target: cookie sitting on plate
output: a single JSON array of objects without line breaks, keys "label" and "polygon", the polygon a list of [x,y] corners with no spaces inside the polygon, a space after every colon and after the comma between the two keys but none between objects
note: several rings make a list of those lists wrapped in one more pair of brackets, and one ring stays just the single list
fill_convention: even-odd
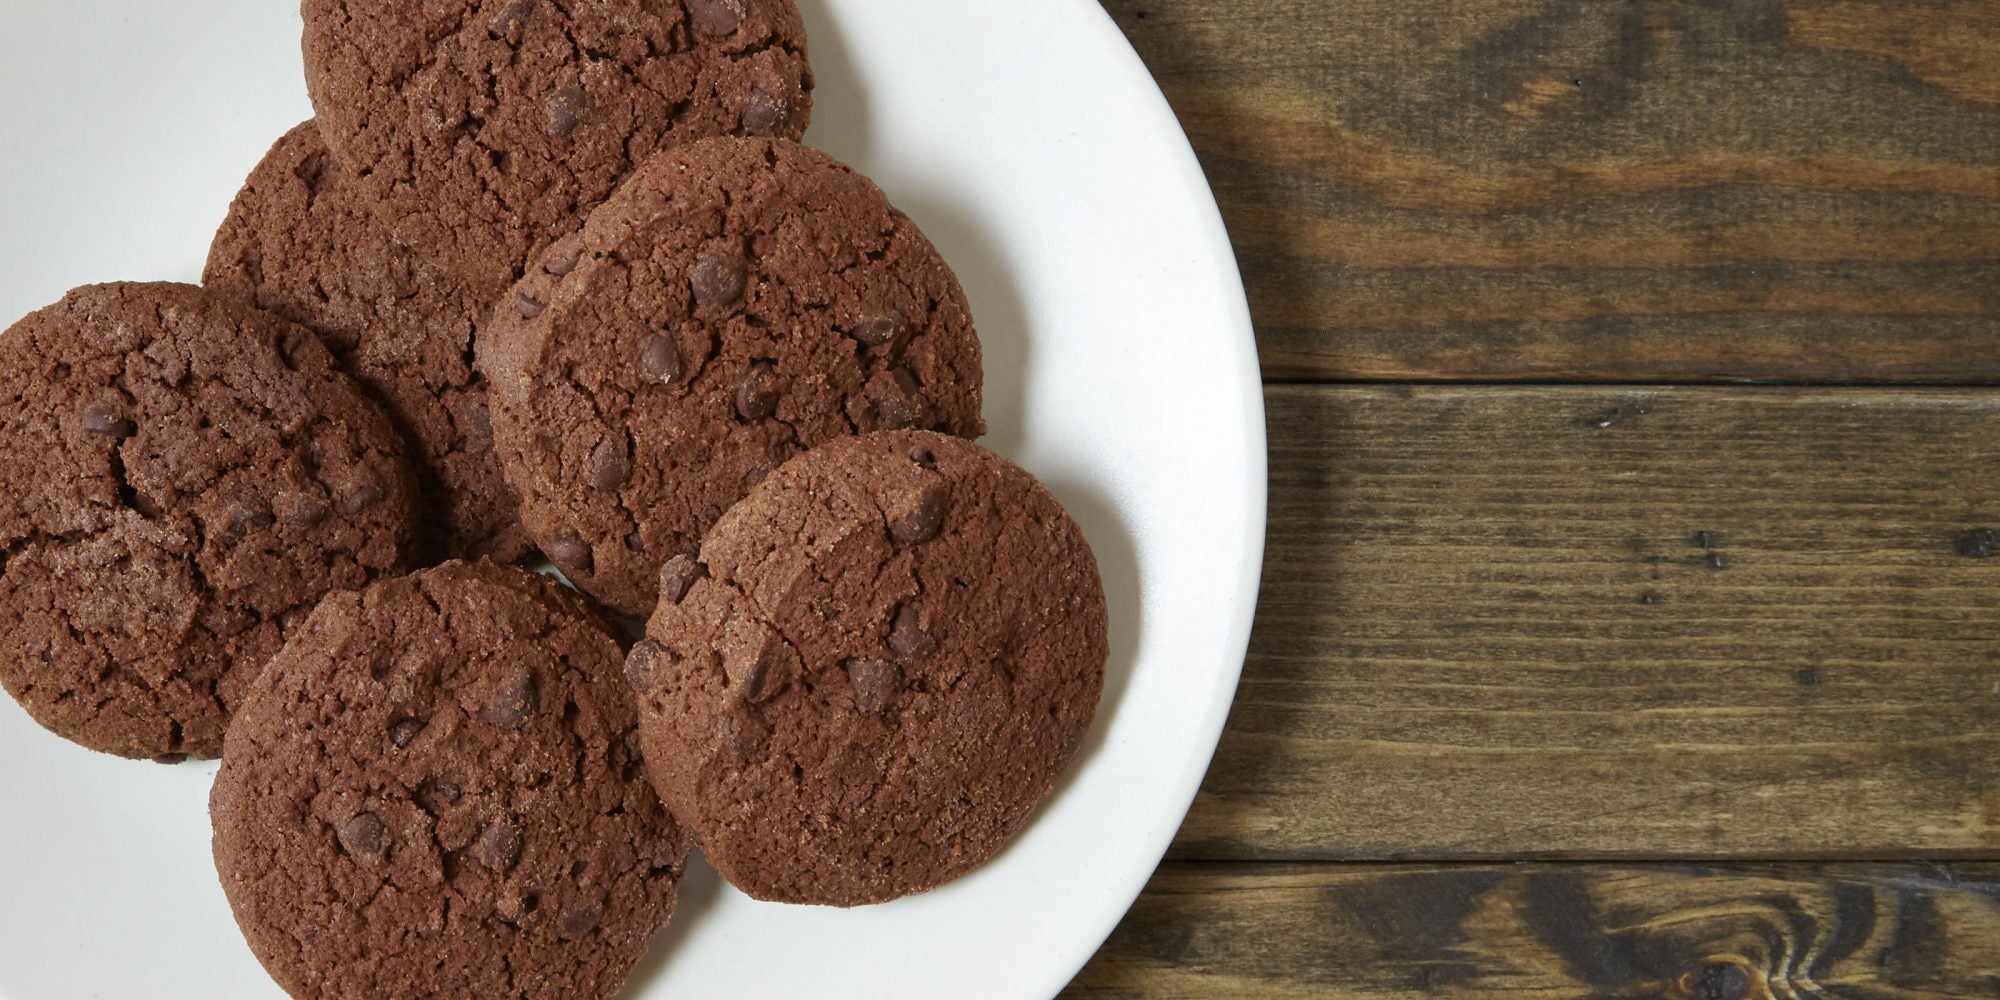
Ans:
[{"label": "cookie sitting on plate", "polygon": [[969,441],[933,433],[902,431],[839,439],[782,466],[714,526],[697,559],[677,558],[664,569],[660,605],[627,661],[627,676],[639,694],[648,773],[672,812],[695,833],[707,858],[738,888],[763,900],[848,906],[884,901],[940,886],[991,859],[1019,831],[1075,756],[1097,708],[1107,655],[1106,606],[1098,569],[1081,531],[1051,494],[1026,472]]},{"label": "cookie sitting on plate", "polygon": [[488,303],[402,245],[384,230],[342,167],[328,153],[313,121],[283,135],[251,174],[212,241],[203,286],[315,329],[352,375],[380,401],[411,444],[422,490],[421,521],[425,556],[512,561],[531,554],[534,545],[519,524],[516,501],[493,458],[486,390],[470,359],[474,333]]},{"label": "cookie sitting on plate", "polygon": [[283,988],[298,998],[441,997],[577,1000],[615,996],[673,909],[688,841],[642,775],[631,694],[619,677],[623,650],[585,601],[549,579],[511,567],[453,563],[326,600],[253,685],[229,736],[211,799],[215,864],[249,947]]},{"label": "cookie sitting on plate", "polygon": [[135,758],[214,757],[243,691],[293,627],[329,591],[356,588],[406,565],[413,545],[415,485],[399,436],[310,331],[188,285],[110,284],[80,288],[11,327],[0,341],[0,447],[0,681],[40,724],[86,747]]},{"label": "cookie sitting on plate", "polygon": [[755,484],[787,459],[834,437],[910,427],[974,437],[982,432],[980,344],[959,282],[935,248],[871,181],[823,153],[788,141],[717,138],[681,147],[650,159],[576,234],[557,243],[497,307],[479,336],[479,361],[489,380],[496,450],[521,500],[521,518],[550,559],[580,588],[627,615],[646,615],[654,606],[659,568],[674,556],[694,554],[704,531]]},{"label": "cookie sitting on plate", "polygon": [[810,123],[812,81],[803,23],[792,0],[426,0],[303,0],[304,52],[308,88],[326,142],[391,233],[482,297],[496,297],[547,242],[572,231],[646,156],[679,143],[724,134],[799,138]]}]

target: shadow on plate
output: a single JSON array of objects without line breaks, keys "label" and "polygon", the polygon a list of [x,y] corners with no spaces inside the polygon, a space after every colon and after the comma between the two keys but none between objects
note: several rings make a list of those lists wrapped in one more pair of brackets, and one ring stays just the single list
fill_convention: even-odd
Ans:
[{"label": "shadow on plate", "polygon": [[1107,600],[1109,653],[1105,669],[1104,685],[1094,721],[1075,757],[1023,831],[994,861],[1001,859],[1034,826],[1049,807],[1068,794],[1089,762],[1103,749],[1132,678],[1139,657],[1142,628],[1141,580],[1136,543],[1120,518],[1114,505],[1102,497],[1093,485],[1054,480],[1048,484],[1083,531],[1096,557]]},{"label": "shadow on plate", "polygon": [[655,936],[647,953],[633,972],[621,996],[622,1000],[635,1000],[644,995],[678,951],[690,927],[697,925],[720,898],[724,888],[722,878],[696,849],[690,852],[678,891],[677,903],[668,925]]},{"label": "shadow on plate", "polygon": [[798,0],[797,6],[806,25],[808,57],[815,83],[811,124],[805,142],[855,164],[866,163],[870,133],[870,112],[866,94],[850,48],[837,21],[828,9],[828,0]]},{"label": "shadow on plate", "polygon": [[[980,223],[955,202],[928,200],[889,189],[889,201],[913,219],[956,273],[967,295],[982,345],[984,369],[984,412],[989,430],[981,444],[1005,456],[1017,456],[1024,444],[1030,345],[1026,304],[1013,273]],[[1081,771],[1103,748],[1137,663],[1141,631],[1141,586],[1137,547],[1113,503],[1091,482],[1049,481],[1048,485],[1080,525],[1096,556],[1107,597],[1109,648],[1104,687],[1092,725],[1077,756],[1026,829],[1031,829],[1050,803],[1066,795]],[[810,58],[816,82],[813,123],[806,141],[860,167],[869,161],[869,114],[867,96],[846,41],[825,0],[797,0],[808,29]],[[622,995],[628,1000],[642,995],[670,963],[688,933],[715,905],[726,887],[719,875],[697,851],[690,855],[673,920],[655,939]],[[995,860],[1013,850],[1019,836]]]}]

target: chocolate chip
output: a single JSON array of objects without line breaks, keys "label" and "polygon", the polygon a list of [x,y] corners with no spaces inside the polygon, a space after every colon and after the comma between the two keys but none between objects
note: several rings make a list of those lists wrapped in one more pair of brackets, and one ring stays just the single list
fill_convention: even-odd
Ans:
[{"label": "chocolate chip", "polygon": [[566,912],[557,920],[557,933],[560,940],[573,941],[585,937],[597,928],[602,919],[603,907],[601,901],[593,901]]},{"label": "chocolate chip", "polygon": [[659,596],[662,601],[675,604],[680,603],[694,583],[707,575],[706,567],[695,559],[686,555],[676,555],[666,561],[659,574]]},{"label": "chocolate chip", "polygon": [[522,918],[538,909],[539,905],[539,895],[531,892],[519,895],[507,894],[496,901],[494,913],[495,918],[508,925],[517,925]]},{"label": "chocolate chip", "polygon": [[694,25],[700,31],[712,37],[724,37],[736,32],[745,12],[742,0],[689,0],[687,8]]},{"label": "chocolate chip", "polygon": [[661,644],[655,640],[647,639],[636,643],[625,662],[625,673],[629,684],[636,693],[643,696],[652,693],[659,685],[661,668],[672,664],[672,654]]},{"label": "chocolate chip", "polygon": [[287,523],[295,525],[308,525],[315,524],[324,519],[330,511],[331,505],[315,485],[310,491],[287,491],[279,493],[274,500],[273,506],[277,516]]},{"label": "chocolate chip", "polygon": [[626,482],[631,472],[631,467],[623,442],[608,438],[603,440],[594,448],[590,459],[589,480],[594,488],[601,491],[615,490]]},{"label": "chocolate chip", "polygon": [[899,607],[893,618],[886,645],[894,655],[906,661],[923,660],[934,654],[938,648],[936,642],[922,627],[919,613],[910,605],[906,604]]},{"label": "chocolate chip", "polygon": [[576,248],[553,251],[544,261],[542,267],[545,273],[557,277],[565,277],[573,271],[581,260],[581,250]]},{"label": "chocolate chip", "polygon": [[790,680],[793,655],[787,643],[767,625],[738,619],[730,622],[725,628],[720,652],[725,674],[744,700],[753,704],[765,702],[777,694]]},{"label": "chocolate chip", "polygon": [[857,342],[870,347],[879,347],[892,343],[901,335],[904,321],[900,313],[892,309],[879,315],[867,318],[856,324],[850,334]]},{"label": "chocolate chip", "polygon": [[936,455],[929,447],[922,445],[914,445],[906,452],[912,462],[929,471],[937,471],[938,467]]},{"label": "chocolate chip", "polygon": [[546,547],[546,555],[566,574],[589,574],[595,565],[591,546],[578,535],[570,534],[553,539]]},{"label": "chocolate chip", "polygon": [[339,507],[342,512],[348,514],[358,514],[381,502],[386,495],[382,487],[372,474],[365,471],[359,474],[342,489],[339,501]]},{"label": "chocolate chip", "polygon": [[348,854],[360,858],[379,858],[384,852],[386,845],[386,828],[381,819],[371,812],[362,812],[349,819],[339,830],[339,841]]},{"label": "chocolate chip", "polygon": [[439,812],[458,803],[462,795],[462,791],[458,785],[448,779],[432,779],[425,782],[417,789],[416,798],[423,807],[434,813]]},{"label": "chocolate chip", "polygon": [[483,713],[483,720],[499,728],[515,730],[521,729],[540,708],[539,690],[535,675],[527,666],[516,667],[501,684]]},{"label": "chocolate chip", "polygon": [[225,519],[228,531],[237,536],[246,535],[251,532],[268,528],[274,525],[276,520],[268,505],[259,497],[240,497],[231,502]]},{"label": "chocolate chip", "polygon": [[746,489],[754,488],[768,478],[772,470],[769,466],[760,464],[747,469],[743,477],[743,484]]},{"label": "chocolate chip", "polygon": [[876,404],[876,415],[882,429],[889,430],[904,429],[920,425],[925,418],[921,393],[921,384],[914,373],[906,367],[897,367],[890,372],[900,395],[879,399]]},{"label": "chocolate chip", "polygon": [[742,133],[748,136],[775,136],[792,115],[789,101],[760,89],[754,89],[742,115]]},{"label": "chocolate chip", "polygon": [[940,535],[949,504],[948,496],[944,487],[938,484],[927,484],[922,489],[913,508],[892,522],[889,527],[890,537],[900,545],[911,546],[929,542]]},{"label": "chocolate chip", "polygon": [[406,748],[428,725],[426,720],[408,717],[402,717],[391,723],[388,731],[392,744],[399,749]]},{"label": "chocolate chip", "polygon": [[900,398],[891,398],[877,401],[875,411],[879,430],[902,430],[920,426],[923,416],[919,406],[906,399]]},{"label": "chocolate chip", "polygon": [[98,401],[88,405],[81,411],[80,424],[87,433],[119,438],[129,437],[136,428],[124,415],[123,408],[118,404],[107,401]]},{"label": "chocolate chip", "polygon": [[475,841],[472,849],[474,857],[485,867],[495,872],[507,872],[519,862],[523,848],[523,838],[518,828],[509,823],[496,823],[486,827]]},{"label": "chocolate chip", "polygon": [[546,310],[547,306],[545,302],[525,291],[516,292],[515,301],[515,307],[517,312],[523,319],[532,320],[543,314]]},{"label": "chocolate chip", "polygon": [[696,302],[701,308],[718,309],[733,305],[741,299],[747,287],[747,271],[745,262],[740,254],[724,251],[713,251],[702,254],[696,261],[691,278],[691,285]]},{"label": "chocolate chip", "polygon": [[779,395],[775,365],[761,361],[752,363],[739,381],[735,394],[735,407],[740,418],[745,421],[755,421],[769,418],[777,412]]},{"label": "chocolate chip", "polygon": [[489,22],[488,28],[489,36],[496,40],[506,40],[511,44],[518,44],[520,37],[517,31],[534,11],[534,4],[525,0],[519,0],[508,5]]},{"label": "chocolate chip", "polygon": [[877,659],[853,659],[845,664],[857,708],[864,713],[873,713],[882,709],[902,686],[901,668],[893,662]]},{"label": "chocolate chip", "polygon": [[663,383],[670,383],[681,374],[682,362],[677,342],[671,335],[664,333],[655,333],[647,336],[641,345],[639,356],[641,369],[646,375]]},{"label": "chocolate chip", "polygon": [[550,138],[567,139],[582,123],[588,111],[588,98],[582,87],[568,86],[553,91],[545,100],[545,110],[547,114],[547,131]]}]

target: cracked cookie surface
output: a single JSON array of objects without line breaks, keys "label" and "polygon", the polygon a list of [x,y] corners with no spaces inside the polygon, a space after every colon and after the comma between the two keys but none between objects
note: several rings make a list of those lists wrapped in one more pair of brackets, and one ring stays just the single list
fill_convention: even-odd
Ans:
[{"label": "cracked cookie surface", "polygon": [[354,375],[386,409],[413,447],[422,493],[421,528],[427,555],[512,562],[528,555],[534,546],[518,522],[517,504],[493,457],[485,384],[473,368],[472,348],[475,330],[489,303],[393,240],[368,208],[340,166],[328,154],[313,122],[304,123],[279,140],[250,176],[213,241],[204,275],[204,286],[314,329]]},{"label": "cracked cookie surface", "polygon": [[848,906],[879,902],[943,885],[993,857],[1022,827],[1077,752],[1098,703],[1107,653],[1106,607],[1096,563],[1079,529],[1050,493],[1027,473],[970,442],[934,433],[901,431],[836,440],[779,468],[713,528],[697,560],[677,559],[665,568],[660,605],[625,666],[639,701],[649,774],[669,807],[699,838],[705,855],[735,886],[760,899]]},{"label": "cracked cookie surface", "polygon": [[291,629],[329,591],[356,588],[405,565],[414,534],[414,481],[399,437],[376,406],[361,395],[312,332],[189,285],[112,284],[81,287],[0,335],[0,527],[0,681],[40,724],[86,747],[135,758],[214,757],[244,690]]},{"label": "cracked cookie surface", "polygon": [[822,153],[785,141],[718,138],[680,147],[652,159],[575,234],[552,246],[482,328],[477,352],[490,382],[496,448],[522,503],[522,520],[553,562],[582,589],[628,615],[652,610],[660,567],[675,555],[693,555],[705,530],[751,487],[791,456],[838,436],[912,427],[974,437],[982,432],[980,345],[958,280],[922,233],[867,179]]},{"label": "cracked cookie surface", "polygon": [[620,677],[621,646],[581,599],[548,579],[512,567],[453,563],[326,600],[257,680],[231,732],[211,800],[216,866],[252,952],[293,997],[447,997],[582,998],[615,996],[671,911],[688,844],[643,777],[631,694]]},{"label": "cracked cookie surface", "polygon": [[727,133],[799,138],[809,124],[812,86],[802,22],[792,0],[599,0],[585,5],[544,0],[303,0],[304,49],[309,89],[326,140],[393,234],[484,296],[501,293],[538,248],[570,231],[648,155],[677,143]]}]

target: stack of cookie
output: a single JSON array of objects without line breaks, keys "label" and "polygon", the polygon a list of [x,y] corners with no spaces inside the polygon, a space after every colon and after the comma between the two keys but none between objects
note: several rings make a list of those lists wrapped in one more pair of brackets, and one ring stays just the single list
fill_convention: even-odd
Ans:
[{"label": "stack of cookie", "polygon": [[[1075,754],[1097,704],[1106,653],[1104,594],[1081,531],[1033,477],[981,448],[981,350],[959,282],[923,234],[865,177],[802,144],[813,93],[801,19],[789,0],[304,0],[307,81],[318,117],[281,138],[247,182],[214,241],[203,285],[119,284],[80,288],[0,336],[0,450],[2,681],[39,723],[90,748],[137,758],[223,757],[212,799],[217,867],[244,934],[267,969],[294,996],[594,997],[615,995],[670,911],[686,851],[697,844],[731,883],[764,900],[851,906],[928,890],[979,866],[1019,831]],[[539,549],[582,594],[520,569]],[[633,646],[611,614],[650,618]]]}]

